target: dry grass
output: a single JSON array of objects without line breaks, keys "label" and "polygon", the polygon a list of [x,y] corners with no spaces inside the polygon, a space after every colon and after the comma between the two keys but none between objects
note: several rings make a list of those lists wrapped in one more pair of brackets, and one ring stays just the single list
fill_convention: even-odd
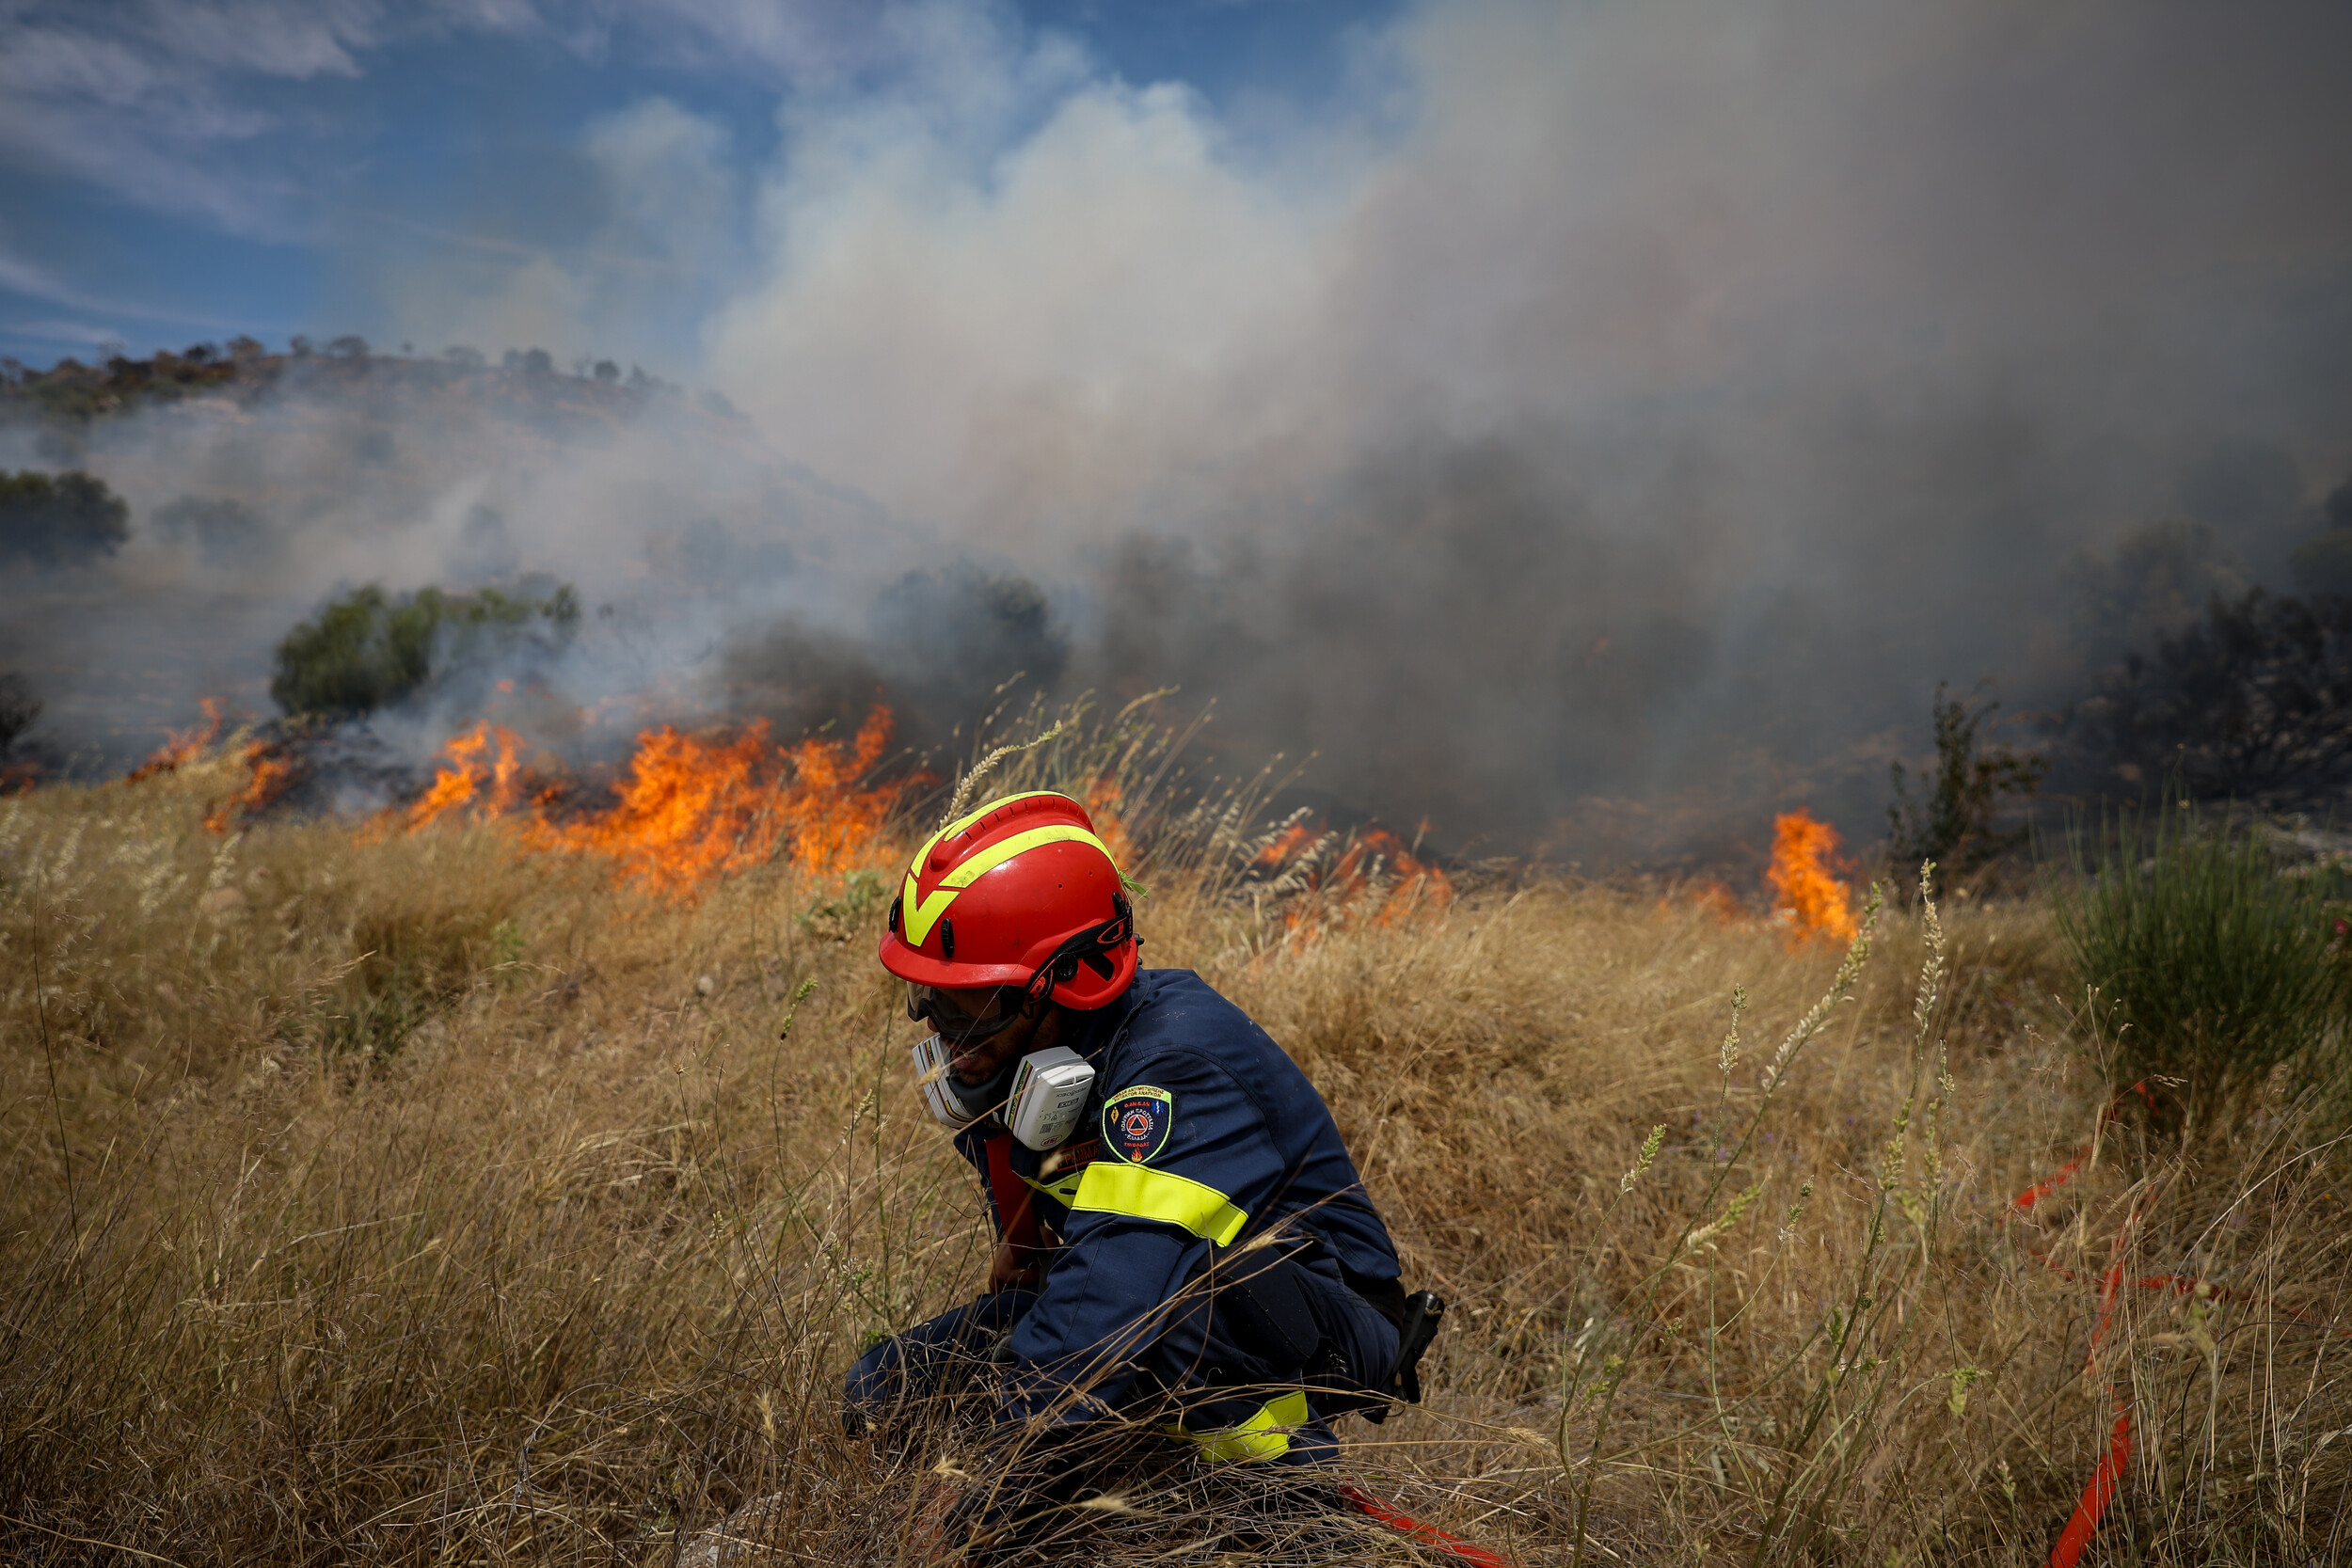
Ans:
[{"label": "dry grass", "polygon": [[[334,824],[203,832],[216,762],[132,786],[49,790],[0,803],[0,1011],[8,1170],[0,1318],[0,1552],[22,1561],[670,1561],[686,1535],[762,1497],[787,1560],[894,1561],[927,1452],[896,1456],[844,1440],[834,1418],[841,1373],[866,1338],[962,1300],[984,1271],[979,1199],[910,1087],[904,1023],[856,917],[803,915],[854,890],[772,866],[679,906],[613,887],[592,861],[522,857],[495,827],[371,840]],[[2107,1440],[2111,1379],[2137,1417],[2134,1467],[2096,1549],[2162,1562],[2328,1560],[2352,1474],[2339,1154],[2309,1107],[2273,1098],[2194,1148],[2150,1147],[2128,1120],[2109,1127],[2092,1168],[2020,1221],[2003,1206],[2088,1139],[2107,1092],[2071,1035],[2047,911],[2029,904],[1948,910],[1950,966],[1923,1046],[1912,1017],[1923,940],[1914,918],[1883,921],[1876,958],[1760,1114],[1758,1069],[1828,985],[1839,957],[1645,893],[1557,884],[1489,886],[1375,921],[1331,911],[1295,934],[1299,893],[1249,897],[1195,837],[1195,865],[1150,868],[1147,962],[1198,968],[1268,1026],[1327,1096],[1408,1263],[1455,1307],[1426,1371],[1432,1401],[1378,1429],[1351,1424],[1352,1466],[1430,1518],[1530,1562],[1569,1562],[1589,1496],[1587,1561],[2040,1561]],[[1232,1560],[1236,1478],[1176,1468],[1090,1525],[1095,1562]],[[2132,1278],[2177,1273],[2217,1282],[2224,1295],[2124,1289],[2090,1374],[2084,1361],[2111,1259]],[[1290,1540],[1284,1560],[1416,1560],[1407,1546],[1359,1534]],[[1741,1056],[1725,1084],[1718,1054],[1735,983],[1748,990]],[[1955,1087],[1930,1138],[1940,1040]],[[1625,1189],[1653,1126],[1655,1163]]]}]

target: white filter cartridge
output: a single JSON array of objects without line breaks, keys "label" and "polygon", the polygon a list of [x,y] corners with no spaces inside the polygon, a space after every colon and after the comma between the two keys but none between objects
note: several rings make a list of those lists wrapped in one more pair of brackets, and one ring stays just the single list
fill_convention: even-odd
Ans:
[{"label": "white filter cartridge", "polygon": [[951,1091],[946,1080],[951,1055],[939,1036],[933,1035],[920,1041],[913,1048],[914,1067],[925,1101],[937,1120],[951,1131],[960,1130],[977,1119]]},{"label": "white filter cartridge", "polygon": [[1025,1056],[1019,1065],[1008,1101],[1007,1122],[1015,1138],[1033,1150],[1044,1151],[1058,1147],[1091,1108],[1095,1069],[1069,1048],[1056,1047]]}]

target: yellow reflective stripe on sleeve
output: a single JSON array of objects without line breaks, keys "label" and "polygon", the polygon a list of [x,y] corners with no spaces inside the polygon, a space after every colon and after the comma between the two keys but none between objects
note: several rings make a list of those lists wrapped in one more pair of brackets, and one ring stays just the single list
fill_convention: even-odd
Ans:
[{"label": "yellow reflective stripe on sleeve", "polygon": [[1099,1159],[1086,1168],[1071,1209],[1074,1212],[1104,1212],[1172,1224],[1221,1246],[1230,1245],[1248,1222],[1248,1213],[1216,1190],[1178,1175],[1110,1159]]},{"label": "yellow reflective stripe on sleeve", "polygon": [[1067,1209],[1074,1205],[1077,1194],[1083,1183],[1085,1172],[1081,1170],[1071,1172],[1051,1182],[1042,1182],[1026,1178],[1021,1179],[1036,1192],[1054,1198]]},{"label": "yellow reflective stripe on sleeve", "polygon": [[1198,1446],[1203,1458],[1226,1462],[1264,1462],[1288,1452],[1291,1431],[1308,1425],[1313,1418],[1303,1390],[1292,1390],[1267,1402],[1256,1414],[1235,1427],[1198,1434],[1184,1430],[1180,1424],[1165,1429],[1172,1435],[1181,1436]]}]

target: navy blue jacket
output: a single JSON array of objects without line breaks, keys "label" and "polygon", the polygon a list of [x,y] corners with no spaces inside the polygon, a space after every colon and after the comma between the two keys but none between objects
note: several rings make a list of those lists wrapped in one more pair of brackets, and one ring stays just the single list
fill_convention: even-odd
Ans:
[{"label": "navy blue jacket", "polygon": [[[1090,1013],[1065,1013],[1062,1041],[1096,1067],[1096,1110],[1056,1149],[1042,1154],[1012,1144],[1011,1165],[1034,1194],[1040,1216],[1059,1242],[1037,1300],[1013,1330],[1002,1417],[1014,1421],[1053,1410],[1061,1421],[1081,1421],[1121,1403],[1134,1386],[1139,1351],[1151,1341],[1157,1363],[1182,1365],[1206,1327],[1206,1313],[1163,1309],[1215,1252],[1232,1248],[1282,1221],[1319,1239],[1343,1270],[1371,1281],[1395,1281],[1400,1271],[1394,1247],[1321,1097],[1284,1052],[1243,1012],[1190,971],[1144,971],[1116,1003]],[[957,1146],[987,1182],[985,1138],[999,1130],[993,1119],[958,1134]]]}]

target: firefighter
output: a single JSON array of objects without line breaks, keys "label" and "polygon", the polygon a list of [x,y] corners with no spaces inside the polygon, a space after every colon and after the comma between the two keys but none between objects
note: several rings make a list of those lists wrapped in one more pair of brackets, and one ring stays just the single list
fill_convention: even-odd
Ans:
[{"label": "firefighter", "polygon": [[981,1180],[997,1232],[986,1295],[872,1347],[849,1377],[844,1421],[854,1434],[979,1380],[995,1399],[993,1448],[941,1528],[983,1539],[1073,1500],[1132,1433],[1188,1442],[1209,1462],[1309,1465],[1336,1453],[1331,1418],[1353,1410],[1382,1419],[1398,1398],[1419,1398],[1411,1369],[1443,1306],[1403,1291],[1396,1251],[1319,1094],[1272,1038],[1191,971],[1144,971],[1120,871],[1079,803],[1056,792],[1001,797],[942,828],[915,852],[889,911],[880,961],[908,986],[909,1015],[936,1032],[916,1052],[927,1099]]}]

